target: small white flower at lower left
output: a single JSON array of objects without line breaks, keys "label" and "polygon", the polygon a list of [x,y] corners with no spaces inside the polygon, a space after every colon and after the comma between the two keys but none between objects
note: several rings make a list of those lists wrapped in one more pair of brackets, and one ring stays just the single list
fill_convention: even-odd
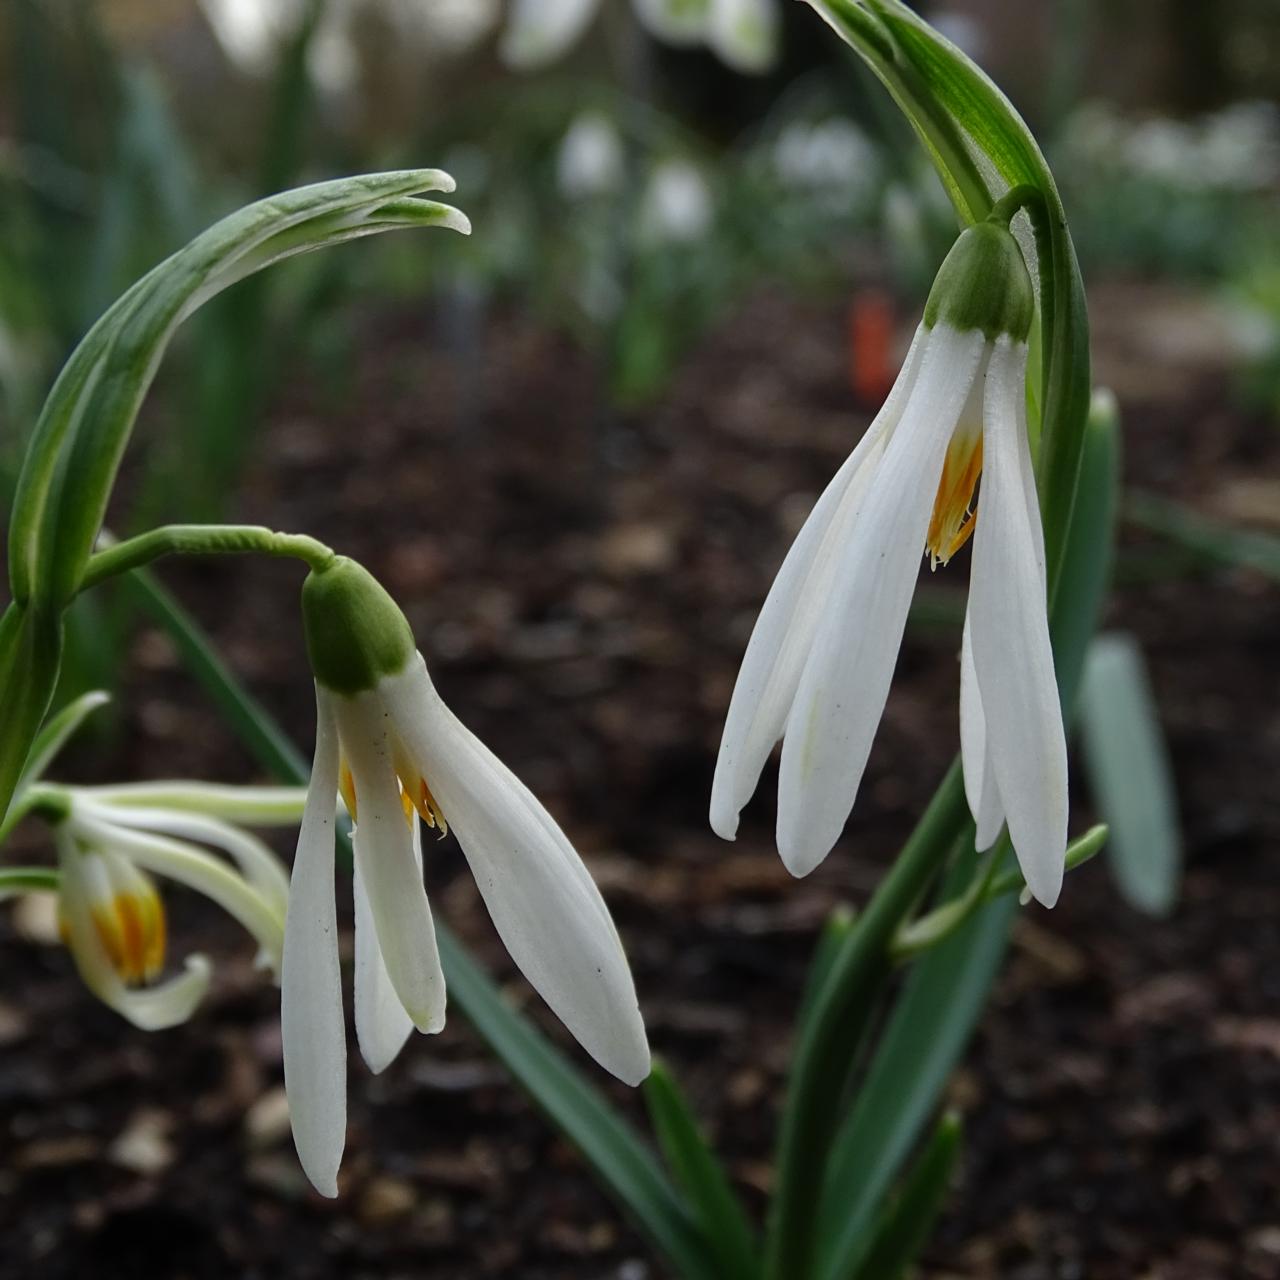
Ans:
[{"label": "small white flower at lower left", "polygon": [[[211,977],[211,963],[202,955],[187,956],[182,973],[161,982],[167,944],[166,916],[154,876],[174,881],[209,898],[241,924],[258,943],[258,963],[278,979],[281,964],[288,882],[284,866],[266,844],[216,814],[218,804],[236,806],[235,788],[203,788],[197,784],[161,784],[154,788],[55,788],[64,815],[53,825],[59,865],[59,913],[61,930],[86,986],[100,999],[142,1030],[158,1030],[187,1021],[205,993]],[[269,809],[284,792],[265,789]],[[255,807],[251,789],[244,789],[245,805]],[[283,819],[268,812],[267,822]]]}]

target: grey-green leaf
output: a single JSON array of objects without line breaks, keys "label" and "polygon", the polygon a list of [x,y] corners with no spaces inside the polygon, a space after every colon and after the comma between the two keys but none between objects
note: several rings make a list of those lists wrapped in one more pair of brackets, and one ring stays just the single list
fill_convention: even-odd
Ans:
[{"label": "grey-green leaf", "polygon": [[1142,653],[1132,635],[1108,632],[1097,637],[1088,653],[1079,707],[1079,725],[1085,765],[1098,809],[1110,828],[1109,863],[1123,896],[1132,906],[1153,915],[1166,915],[1177,901],[1182,855],[1174,786],[1165,741]]}]

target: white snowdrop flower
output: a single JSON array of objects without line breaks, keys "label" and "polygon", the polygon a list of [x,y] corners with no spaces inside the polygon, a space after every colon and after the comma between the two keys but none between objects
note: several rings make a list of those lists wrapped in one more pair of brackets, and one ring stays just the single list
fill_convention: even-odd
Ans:
[{"label": "white snowdrop flower", "polygon": [[314,765],[292,874],[283,958],[282,1019],[285,1078],[296,1145],[304,1170],[319,1192],[333,1197],[345,1138],[345,1043],[335,904],[334,831],[336,796],[341,790],[354,822],[356,942],[355,996],[357,1037],[362,1054],[375,1072],[392,1061],[411,1029],[438,1032],[445,1020],[445,987],[424,883],[417,816],[439,832],[454,832],[499,934],[520,970],[591,1056],[626,1083],[637,1084],[649,1071],[649,1052],[628,963],[606,906],[583,863],[559,827],[532,794],[450,711],[437,694],[402,613],[378,583],[357,563],[340,557],[308,577],[303,596],[307,642],[317,689],[317,735]]},{"label": "white snowdrop flower", "polygon": [[[941,268],[906,362],[881,412],[820,498],[783,563],[752,633],[729,708],[713,784],[710,825],[730,840],[774,744],[782,738],[777,827],[778,852],[794,875],[808,874],[831,850],[852,810],[896,662],[923,547],[935,566],[948,560],[972,534],[974,546],[962,655],[961,732],[966,794],[978,828],[978,848],[990,847],[1005,823],[1033,896],[1050,907],[1061,890],[1067,826],[1067,772],[1065,742],[1047,623],[1043,538],[1024,415],[1026,341],[1035,308],[1032,285],[1016,242],[1004,226],[989,221],[964,231]],[[971,508],[981,475],[980,513]]]},{"label": "white snowdrop flower", "polygon": [[598,0],[512,0],[506,25],[499,44],[499,55],[509,66],[522,70],[534,70],[553,62],[564,53],[579,39],[595,16]]},{"label": "white snowdrop flower", "polygon": [[[750,74],[769,70],[776,59],[780,23],[776,0],[632,0],[634,12],[641,25],[656,39],[673,46],[687,48],[706,45],[732,69]],[[563,54],[582,36],[600,9],[600,0],[512,0],[498,52],[508,65],[521,70],[535,70],[550,64]]]},{"label": "white snowdrop flower", "polygon": [[778,57],[780,17],[775,0],[711,0],[706,30],[706,43],[728,67],[746,74],[763,74],[772,69]]},{"label": "white snowdrop flower", "polygon": [[62,812],[54,827],[60,872],[59,905],[61,928],[83,980],[95,995],[138,1027],[150,1030],[173,1026],[189,1018],[207,989],[212,969],[204,955],[188,956],[182,973],[160,983],[166,952],[166,917],[154,877],[171,880],[208,897],[241,924],[258,943],[258,963],[278,978],[283,946],[288,880],[284,865],[264,843],[220,816],[220,811],[260,822],[297,821],[300,792],[279,788],[204,788],[197,784],[169,783],[151,787],[49,788]]},{"label": "white snowdrop flower", "polygon": [[698,167],[690,161],[674,159],[661,162],[653,169],[641,198],[638,216],[639,235],[642,241],[652,247],[669,244],[697,242],[710,231],[714,211],[712,194],[706,179]]},{"label": "white snowdrop flower", "polygon": [[608,118],[599,112],[587,112],[580,115],[572,122],[561,143],[557,158],[557,181],[561,193],[568,198],[585,198],[613,193],[620,189],[623,180],[624,162],[622,142],[617,130]]}]

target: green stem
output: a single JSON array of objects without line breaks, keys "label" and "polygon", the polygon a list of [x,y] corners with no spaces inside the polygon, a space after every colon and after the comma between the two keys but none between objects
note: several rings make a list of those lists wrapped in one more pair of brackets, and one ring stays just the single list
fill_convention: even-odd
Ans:
[{"label": "green stem", "polygon": [[97,551],[89,560],[78,589],[83,592],[107,579],[144,566],[166,555],[254,554],[301,559],[313,570],[324,569],[335,559],[335,553],[323,543],[306,535],[280,533],[261,526],[203,525],[167,525]]},{"label": "green stem", "polygon": [[0,901],[21,894],[39,891],[57,891],[60,886],[60,875],[56,869],[33,867],[16,867],[0,870]]},{"label": "green stem", "polygon": [[1027,184],[1021,184],[1014,187],[994,203],[988,216],[989,221],[997,222],[1007,227],[1017,213],[1025,208],[1033,218],[1043,219],[1046,215],[1045,194],[1035,186]]},{"label": "green stem", "polygon": [[846,1079],[851,1046],[892,966],[891,944],[901,924],[941,868],[958,830],[969,819],[958,760],[953,764],[897,859],[835,958],[805,1026],[793,1062],[782,1126],[766,1273],[773,1280],[800,1280],[809,1275],[814,1255],[815,1223],[839,1098]]}]

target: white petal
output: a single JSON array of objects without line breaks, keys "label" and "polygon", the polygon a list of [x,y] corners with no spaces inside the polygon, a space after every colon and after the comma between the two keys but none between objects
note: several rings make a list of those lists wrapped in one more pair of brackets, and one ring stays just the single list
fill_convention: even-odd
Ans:
[{"label": "white petal", "polygon": [[317,687],[317,740],[312,775],[293,866],[283,954],[281,1018],[285,1083],[294,1138],[302,1168],[319,1193],[331,1197],[337,1196],[337,1173],[346,1141],[346,1053],[335,899],[335,800],[338,784],[338,737],[330,696]]},{"label": "white petal", "polygon": [[960,696],[960,728],[963,773],[966,797],[976,825],[975,847],[979,852],[988,849],[998,837],[1004,821],[994,774],[990,762],[985,719],[975,670],[973,665],[970,617],[966,609],[962,640]]},{"label": "white petal", "polygon": [[287,870],[271,849],[252,835],[219,819],[199,814],[112,804],[104,816],[117,825],[152,831],[213,846],[223,851],[235,862],[247,881],[276,908],[283,919],[288,896],[289,880]]},{"label": "white petal", "polygon": [[211,967],[205,956],[193,955],[186,959],[183,973],[159,985],[144,989],[127,988],[116,972],[91,917],[89,908],[90,894],[84,879],[85,862],[76,851],[68,834],[59,836],[61,880],[60,903],[68,929],[70,950],[82,979],[93,994],[140,1029],[150,1031],[166,1029],[187,1021],[203,998],[211,977]]},{"label": "white petal", "polygon": [[441,702],[419,656],[406,672],[383,683],[384,695],[395,716],[398,736],[425,777],[463,851],[500,936],[520,970],[585,1049],[601,1065],[628,1084],[637,1084],[649,1073],[649,1049],[626,957],[606,906],[583,863],[559,827],[532,794]]},{"label": "white petal", "polygon": [[523,70],[533,70],[552,62],[575,43],[589,24],[597,8],[597,0],[512,0],[508,21],[499,46],[500,58],[510,66]]},{"label": "white petal", "polygon": [[735,838],[740,810],[754,793],[764,764],[782,733],[817,626],[827,605],[840,558],[888,437],[897,425],[918,372],[925,330],[918,329],[901,371],[880,412],[819,499],[793,543],[773,583],[750,638],[736,682],[724,728],[712,789],[710,819],[713,830],[725,840]]},{"label": "white petal", "polygon": [[980,513],[976,530],[970,594],[973,657],[987,726],[988,752],[1015,851],[1032,894],[1047,907],[1055,904],[1062,884],[1068,813],[1066,747],[1047,622],[1042,544],[1033,527],[1038,523],[1027,438],[1020,425],[1017,408],[1023,394],[1026,348],[1001,338],[992,357],[984,422],[984,464]]},{"label": "white petal", "polygon": [[923,353],[921,371],[842,552],[829,603],[814,638],[785,730],[780,770],[777,838],[779,853],[792,874],[806,875],[825,857],[838,838],[853,805],[888,692],[917,575],[945,450],[967,400],[987,344],[980,332],[959,334],[940,324],[931,331]]},{"label": "white petal", "polygon": [[394,762],[394,751],[386,709],[378,693],[371,692],[338,702],[340,737],[353,775],[358,813],[354,849],[378,944],[392,987],[413,1024],[426,1033],[438,1031],[444,1024],[446,995],[420,861],[415,858],[411,829],[405,818]]},{"label": "white petal", "polygon": [[780,17],[775,0],[711,0],[707,37],[708,44],[724,62],[735,70],[749,74],[760,74],[772,69],[778,54]]},{"label": "white petal", "polygon": [[[357,856],[354,879],[355,925],[355,965],[354,1000],[356,1033],[361,1053],[369,1069],[376,1074],[385,1069],[398,1055],[413,1028],[413,1023],[395,994],[377,940],[376,930],[363,881],[360,860]],[[420,869],[422,865],[421,828],[415,818],[413,825],[414,854]],[[434,933],[427,944],[435,967],[440,968]],[[439,1026],[431,1028],[434,1032],[443,1026],[443,1017]],[[444,988],[443,972],[439,984]]]}]

